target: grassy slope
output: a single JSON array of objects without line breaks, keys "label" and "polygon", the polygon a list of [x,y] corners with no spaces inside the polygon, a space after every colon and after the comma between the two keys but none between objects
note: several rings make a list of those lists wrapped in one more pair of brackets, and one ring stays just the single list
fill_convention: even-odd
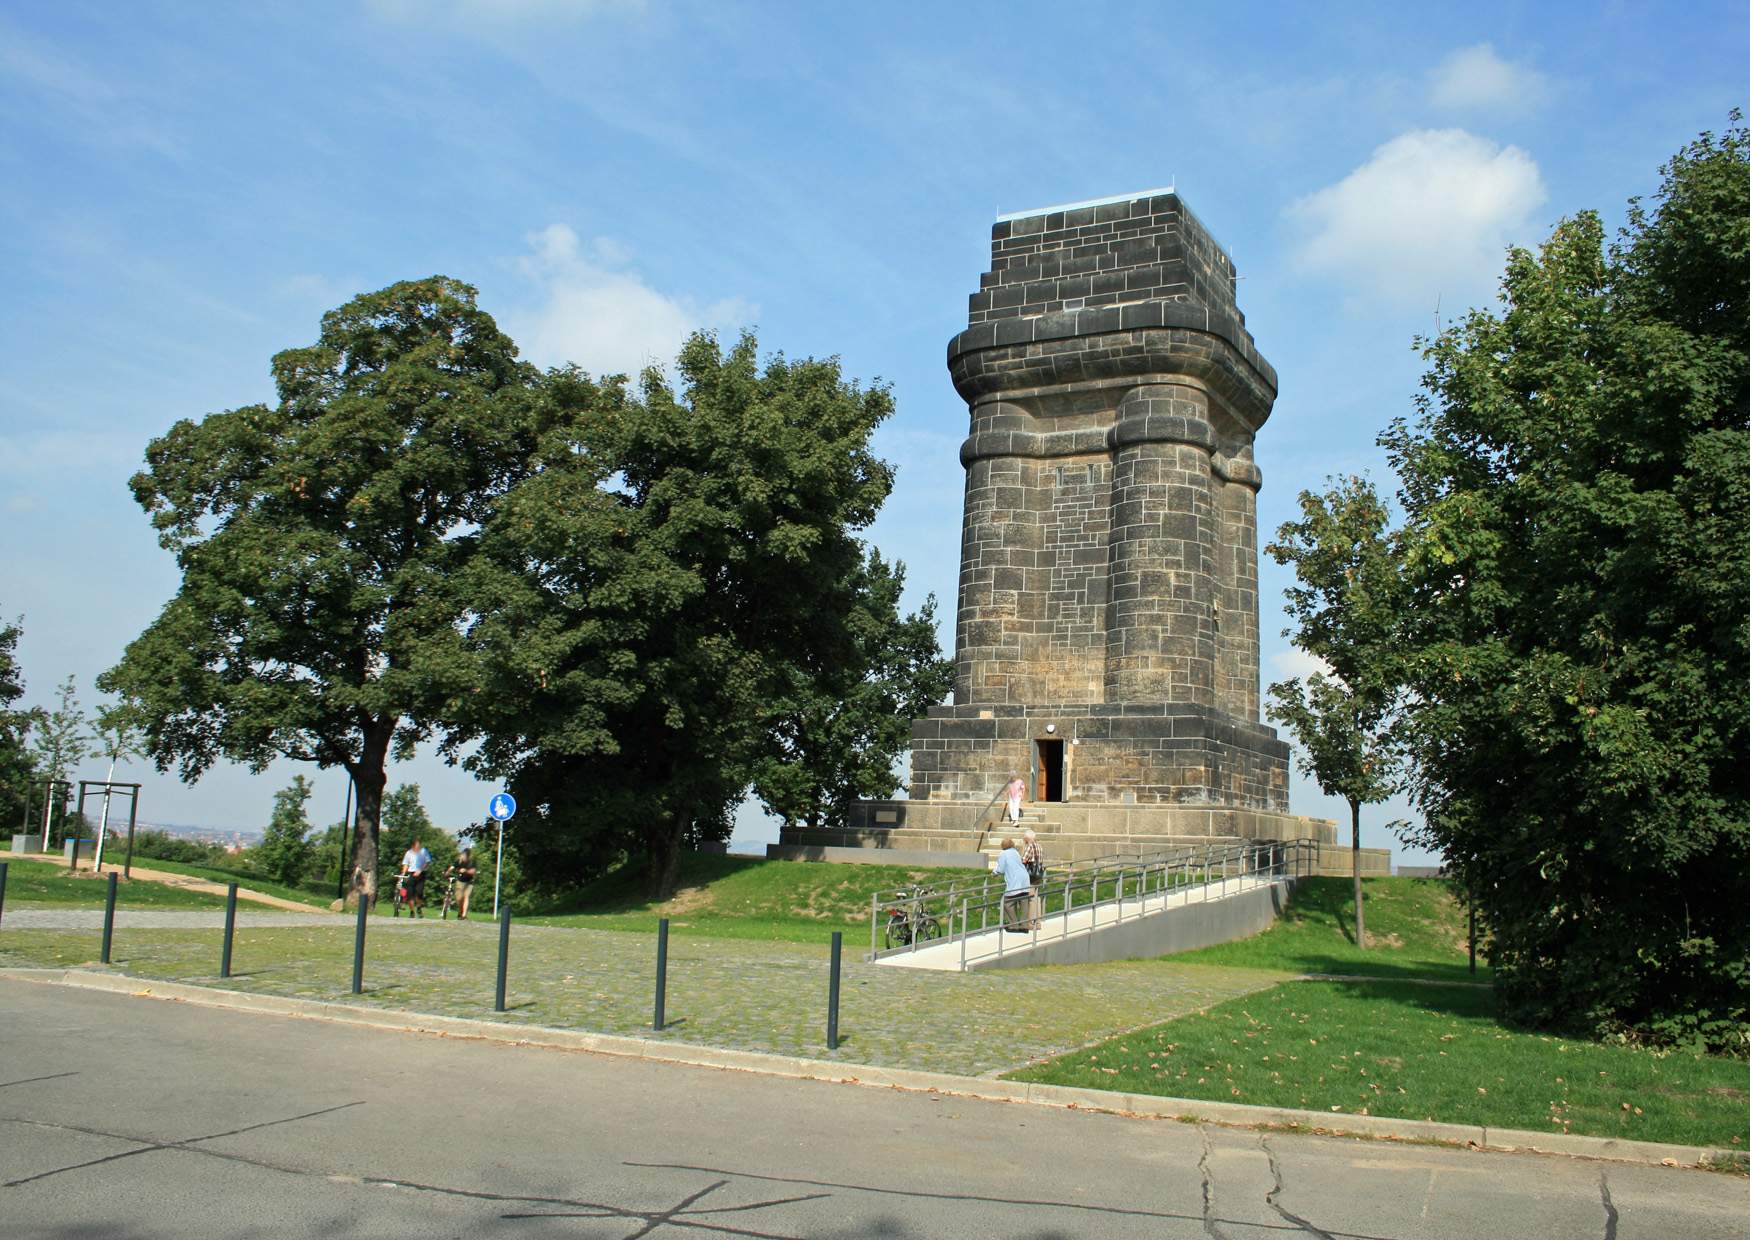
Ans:
[{"label": "grassy slope", "polygon": [[[237,882],[248,889],[324,909],[328,908],[335,896],[333,891],[325,889],[325,893],[317,893],[307,889],[290,887],[239,871],[230,871],[159,859],[135,856],[134,868],[159,871],[195,877],[222,884]],[[106,851],[106,864],[113,859]]]},{"label": "grassy slope", "polygon": [[546,924],[647,932],[654,930],[660,917],[669,917],[673,926],[724,937],[803,942],[825,942],[833,929],[842,930],[854,945],[867,933],[871,893],[921,882],[944,884],[954,878],[977,878],[978,870],[912,869],[898,866],[780,861],[690,853],[683,858],[679,890],[671,900],[653,903],[643,894],[643,874],[636,869],[616,870],[556,905],[532,910],[532,921]]},{"label": "grassy slope", "polygon": [[1286,984],[1014,1073],[1016,1079],[1172,1096],[1744,1149],[1750,1138],[1750,1062],[1675,1054],[1663,1056],[1632,1048],[1563,1039],[1506,1027],[1495,1019],[1493,995],[1481,988],[1384,981]]},{"label": "grassy slope", "polygon": [[1438,880],[1376,879],[1365,884],[1370,948],[1363,953],[1352,944],[1348,880],[1330,878],[1302,883],[1285,918],[1253,938],[1174,956],[1179,962],[1366,976],[1370,981],[1293,982],[1012,1073],[1015,1079],[1181,1097],[1742,1148],[1750,1141],[1750,1062],[1659,1053],[1559,1038],[1506,1026],[1496,1018],[1493,993],[1485,986],[1467,985],[1463,911]]},{"label": "grassy slope", "polygon": [[1178,961],[1288,970],[1296,972],[1408,978],[1435,978],[1459,981],[1488,980],[1488,968],[1480,961],[1475,979],[1467,972],[1465,915],[1445,882],[1431,879],[1381,878],[1364,881],[1364,897],[1369,947],[1363,951],[1353,943],[1352,882],[1347,878],[1317,877],[1301,882],[1284,917],[1258,936],[1174,956]]},{"label": "grassy slope", "polygon": [[[5,896],[6,906],[47,905],[66,907],[102,907],[108,884],[103,877],[83,873],[78,877],[70,876],[63,868],[49,863],[7,858],[9,868]],[[118,884],[118,906],[164,909],[211,909],[224,907],[224,897],[170,887],[160,883],[124,880]]]}]

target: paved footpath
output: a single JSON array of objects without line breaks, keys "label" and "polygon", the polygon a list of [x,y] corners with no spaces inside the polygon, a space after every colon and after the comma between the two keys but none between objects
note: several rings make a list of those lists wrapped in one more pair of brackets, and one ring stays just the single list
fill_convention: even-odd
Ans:
[{"label": "paved footpath", "polygon": [[[16,930],[100,930],[104,919],[103,910],[78,907],[27,907],[4,911],[4,925]],[[132,929],[221,929],[225,920],[223,911],[198,911],[125,908],[117,910],[115,925],[122,932]],[[314,912],[292,913],[264,913],[239,908],[236,923],[239,928],[298,927],[348,920]]]},{"label": "paved footpath", "polygon": [[633,1237],[693,1234],[763,1237],[1326,1237],[1654,1238],[1741,1237],[1750,1211],[1750,1180],[1703,1172],[1251,1132],[877,1090],[201,1008],[127,996],[3,980],[0,994],[0,1233],[13,1238],[127,1237]]}]

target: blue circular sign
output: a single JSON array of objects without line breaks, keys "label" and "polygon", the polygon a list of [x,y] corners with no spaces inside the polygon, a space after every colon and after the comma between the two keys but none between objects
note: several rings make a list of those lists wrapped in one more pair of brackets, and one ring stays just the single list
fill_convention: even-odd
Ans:
[{"label": "blue circular sign", "polygon": [[494,795],[489,803],[489,815],[495,820],[502,822],[513,817],[518,807],[514,797],[505,791]]}]

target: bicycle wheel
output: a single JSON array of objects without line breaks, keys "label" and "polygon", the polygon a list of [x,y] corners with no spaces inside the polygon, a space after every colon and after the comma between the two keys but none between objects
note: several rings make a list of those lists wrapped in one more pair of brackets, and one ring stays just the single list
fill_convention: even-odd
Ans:
[{"label": "bicycle wheel", "polygon": [[939,938],[943,937],[943,931],[938,919],[931,915],[925,914],[921,918],[918,924],[917,936],[920,941]]},{"label": "bicycle wheel", "polygon": [[909,923],[902,921],[889,920],[884,930],[884,941],[886,948],[890,949],[909,945],[911,940]]},{"label": "bicycle wheel", "polygon": [[405,902],[400,888],[398,886],[392,899],[392,916],[398,918]]},{"label": "bicycle wheel", "polygon": [[440,919],[447,920],[447,915],[452,903],[452,892],[446,887],[441,907]]}]

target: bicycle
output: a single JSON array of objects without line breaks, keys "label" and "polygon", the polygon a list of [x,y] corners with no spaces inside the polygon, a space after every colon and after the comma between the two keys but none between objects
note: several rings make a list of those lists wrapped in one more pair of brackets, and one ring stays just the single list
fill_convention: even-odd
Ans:
[{"label": "bicycle", "polygon": [[452,869],[444,875],[444,887],[439,918],[446,920],[451,907],[457,904],[456,889],[457,879]]},{"label": "bicycle", "polygon": [[416,879],[421,877],[410,872],[404,872],[398,876],[392,900],[392,916],[399,917],[403,908],[407,908],[410,917],[423,916],[423,899],[416,905]]},{"label": "bicycle", "polygon": [[908,903],[890,906],[884,932],[886,947],[909,946],[915,941],[922,942],[943,937],[943,930],[940,921],[923,907],[923,901],[934,892],[928,888],[920,887],[907,891],[903,889],[897,895]]}]

